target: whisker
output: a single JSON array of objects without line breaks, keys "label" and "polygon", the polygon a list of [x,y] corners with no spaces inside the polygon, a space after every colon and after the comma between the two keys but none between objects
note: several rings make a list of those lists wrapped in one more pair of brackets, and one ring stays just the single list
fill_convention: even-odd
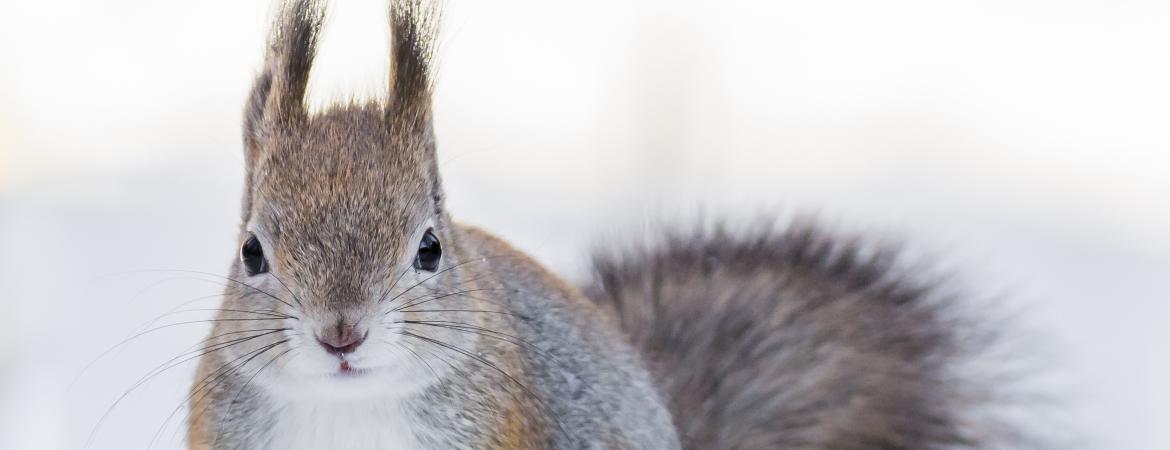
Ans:
[{"label": "whisker", "polygon": [[[389,323],[393,324],[404,324],[403,328],[406,329],[406,325],[422,325],[448,329],[465,333],[474,334],[509,343],[528,350],[533,354],[556,366],[565,368],[563,362],[555,356],[545,351],[536,345],[517,336],[503,332],[467,323],[451,321],[431,321],[402,320]],[[575,376],[584,388],[594,392],[592,384],[579,376]],[[565,372],[572,373],[572,371]]]},{"label": "whisker", "polygon": [[[231,367],[236,368],[241,367],[249,362],[261,352],[271,348],[290,341],[292,339],[282,339],[282,340],[266,345],[248,352],[225,364],[220,369],[204,378],[202,382],[197,383],[188,399],[191,400],[195,393],[210,387],[210,383],[215,381],[206,381],[225,367],[247,357],[247,359],[241,363]],[[219,379],[218,375],[215,379]]]},{"label": "whisker", "polygon": [[399,274],[394,281],[386,291],[386,292],[381,295],[376,303],[382,303],[393,291],[394,287],[396,287],[398,283],[404,276],[412,267],[411,265],[407,265]]},{"label": "whisker", "polygon": [[[136,331],[119,343],[104,350],[87,363],[78,373],[73,379],[67,387],[67,391],[71,391],[80,379],[98,362],[114,351],[120,348],[134,338],[134,334],[140,331]],[[135,328],[135,330],[140,330],[144,328],[148,328],[152,326],[168,314],[182,307],[192,303],[223,295],[218,293],[199,297],[186,301],[169,310],[165,313],[143,323]]]},{"label": "whisker", "polygon": [[[116,350],[143,336],[159,331],[177,326],[202,323],[211,323],[225,321],[240,321],[283,320],[276,318],[253,318],[249,319],[211,319],[184,321],[160,326],[139,332],[126,338],[107,349],[102,352],[86,365],[74,380],[73,384],[93,365]],[[149,322],[154,322],[158,319],[155,319]],[[159,318],[167,316],[165,314]]]},{"label": "whisker", "polygon": [[477,361],[486,365],[496,371],[510,380],[535,397],[535,395],[530,389],[514,377],[501,369],[493,363],[480,356],[458,347],[432,338],[423,336],[408,331],[404,331],[400,334],[422,340],[462,354]]},{"label": "whisker", "polygon": [[[294,349],[291,347],[275,356],[257,370],[242,386],[229,404],[228,410],[225,417],[232,417],[232,413],[238,401],[240,396],[258,375],[278,359]],[[212,448],[215,448],[219,438],[218,434],[212,444]]]},{"label": "whisker", "polygon": [[263,315],[280,319],[288,319],[299,320],[299,317],[280,313],[270,310],[245,310],[218,308],[198,308],[194,309],[189,309],[174,311],[163,316],[182,313],[193,312],[218,311],[250,314]]},{"label": "whisker", "polygon": [[[222,365],[215,371],[200,380],[188,395],[185,400],[170,413],[152,439],[149,448],[153,446],[161,432],[179,411],[189,404],[198,404],[210,394],[212,390],[228,377],[244,367],[254,359],[271,349],[290,341],[290,339],[284,339],[248,352]],[[207,411],[211,404],[206,404],[199,414]],[[196,395],[201,396],[192,402]],[[245,360],[241,363],[235,364],[242,359]]]},{"label": "whisker", "polygon": [[[403,331],[398,334],[411,337],[454,351],[480,363],[490,368],[505,377],[530,396],[535,401],[546,409],[546,411],[551,411],[550,407],[526,385],[493,363],[480,356],[458,347],[439,340],[424,336],[408,331]],[[567,431],[555,416],[550,414],[549,417],[566,436],[568,436]]]},{"label": "whisker", "polygon": [[436,379],[440,378],[437,373],[430,364],[425,361],[418,353],[408,347],[400,344],[401,343],[387,341],[383,339],[382,342],[389,344],[396,348],[404,350],[412,355],[425,367],[426,367]]},{"label": "whisker", "polygon": [[278,277],[270,271],[269,274],[292,296],[297,305],[303,307],[303,305],[301,301],[297,295]]},{"label": "whisker", "polygon": [[466,323],[449,321],[428,321],[404,320],[396,323],[428,326],[453,330],[466,333],[479,335],[495,339],[512,344],[530,351],[554,364],[559,365],[555,357],[541,349],[534,344],[514,335]]},{"label": "whisker", "polygon": [[[492,288],[480,288],[476,289],[472,289],[447,293],[445,294],[439,294],[435,297],[428,299],[411,303],[407,303],[391,310],[391,312],[396,312],[406,308],[415,307],[428,302],[457,295],[464,295],[475,292],[490,291],[508,291],[508,289]],[[470,298],[477,299],[474,297],[466,296]],[[418,298],[416,298],[410,301],[418,300]],[[419,298],[426,297],[425,295]]]},{"label": "whisker", "polygon": [[428,309],[426,310],[402,310],[397,312],[408,313],[446,313],[451,312],[474,313],[481,313],[505,315],[515,317],[527,321],[533,320],[529,316],[505,311],[485,310],[461,309]]},{"label": "whisker", "polygon": [[[163,272],[189,273],[219,278],[226,280],[256,291],[279,302],[284,304],[293,310],[298,310],[293,305],[271,293],[245,282],[238,280],[234,278],[209,272],[179,269],[142,269],[144,270],[128,271],[123,273],[140,273]],[[193,278],[196,280],[211,282],[211,280]]]},{"label": "whisker", "polygon": [[[199,358],[207,354],[217,351],[270,334],[277,332],[275,331],[270,331],[259,335],[235,339],[231,340],[226,343],[213,344],[205,348],[198,352],[199,354],[186,358],[176,363],[171,364],[174,358],[153,369],[137,381],[128,389],[116,399],[100,418],[95,425],[88,438],[86,444],[83,448],[88,449],[91,445],[98,431],[111,412],[128,396],[138,388],[150,380],[164,372],[184,363],[194,359]],[[212,347],[217,347],[211,350],[206,350]],[[160,371],[159,367],[163,367]]]},{"label": "whisker", "polygon": [[199,297],[184,302],[169,309],[163,313],[138,327],[136,329],[148,328],[156,323],[167,315],[195,302],[223,296],[223,292],[217,293]]},{"label": "whisker", "polygon": [[[200,381],[191,391],[183,402],[179,403],[178,407],[174,408],[151,438],[150,445],[147,445],[147,449],[153,448],[154,444],[169,422],[188,404],[197,404],[211,394],[213,389],[229,376],[239,371],[259,356],[291,339],[283,339],[246,353],[220,367]],[[191,402],[194,396],[202,393],[197,401]],[[204,413],[211,404],[207,403],[200,414]],[[246,359],[240,364],[232,366],[237,360]]]},{"label": "whisker", "polygon": [[439,271],[425,278],[401,292],[388,301],[393,302],[403,295],[426,282],[438,276],[462,266],[468,264],[476,262],[482,262],[486,259],[482,257],[455,264]]},{"label": "whisker", "polygon": [[[206,338],[186,349],[192,349],[193,347],[197,347],[201,344],[212,342],[215,339],[230,335],[247,333],[270,332],[290,331],[292,328],[266,328],[262,329],[255,329],[227,332]],[[223,344],[221,343],[212,344],[203,348],[205,349],[209,348],[213,345]],[[272,333],[264,333],[268,335]],[[190,352],[186,350],[184,351],[190,353]],[[262,336],[264,334],[256,336]],[[178,359],[178,357],[172,359]]]}]

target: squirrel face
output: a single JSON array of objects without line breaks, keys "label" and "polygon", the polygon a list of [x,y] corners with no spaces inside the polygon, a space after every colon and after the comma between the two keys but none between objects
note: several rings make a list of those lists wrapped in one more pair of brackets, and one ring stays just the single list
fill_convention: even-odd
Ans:
[{"label": "squirrel face", "polygon": [[398,345],[408,345],[386,330],[404,316],[393,309],[452,288],[459,282],[459,270],[440,271],[450,266],[456,250],[449,235],[433,164],[416,135],[400,141],[381,128],[376,108],[332,112],[306,121],[302,126],[273,135],[250,170],[250,207],[245,213],[240,256],[233,268],[234,277],[264,291],[242,288],[229,301],[229,309],[247,310],[270,309],[298,319],[287,320],[290,356],[286,365],[270,367],[269,371],[305,381],[305,386],[332,386],[314,379],[322,377],[345,377],[343,388],[380,370],[397,380],[376,380],[385,386],[419,378],[402,367],[415,364]]},{"label": "squirrel face", "polygon": [[[431,125],[428,53],[410,32],[396,33],[396,39],[413,39],[410,45],[398,46],[393,59],[396,68],[389,105],[342,105],[311,117],[304,107],[304,93],[320,24],[319,12],[302,10],[308,2],[298,2],[282,13],[284,19],[275,31],[264,70],[258,78],[245,111],[246,182],[239,257],[232,269],[237,284],[228,288],[224,309],[251,312],[248,320],[219,320],[215,334],[274,331],[272,337],[226,349],[228,359],[256,357],[278,362],[258,372],[254,382],[279,395],[300,396],[317,393],[327,396],[408,391],[434,381],[441,374],[412,360],[413,344],[392,330],[413,312],[408,308],[434,296],[465,289],[463,271],[458,269],[458,251],[443,208]],[[443,338],[456,345],[470,338],[464,333],[451,333]],[[418,24],[406,23],[399,29],[418,30]]]}]

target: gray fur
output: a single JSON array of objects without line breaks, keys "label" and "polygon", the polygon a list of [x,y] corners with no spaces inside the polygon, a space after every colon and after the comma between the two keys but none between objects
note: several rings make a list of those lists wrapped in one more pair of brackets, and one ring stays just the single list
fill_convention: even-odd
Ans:
[{"label": "gray fur", "polygon": [[837,238],[803,221],[784,229],[731,230],[717,226],[690,232],[668,232],[661,241],[601,252],[595,261],[594,280],[585,292],[595,301],[617,311],[634,345],[643,352],[660,387],[668,398],[685,449],[777,448],[782,449],[990,449],[998,437],[971,421],[988,398],[972,394],[981,388],[955,372],[980,345],[990,345],[994,335],[978,336],[956,312],[954,299],[928,281],[905,274],[896,248]]}]

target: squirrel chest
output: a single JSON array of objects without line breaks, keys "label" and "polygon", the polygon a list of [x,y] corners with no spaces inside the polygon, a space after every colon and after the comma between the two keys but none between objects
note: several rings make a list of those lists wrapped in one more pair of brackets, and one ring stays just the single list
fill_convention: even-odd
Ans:
[{"label": "squirrel chest", "polygon": [[269,435],[268,448],[296,450],[325,449],[350,449],[411,450],[419,448],[411,423],[402,410],[400,402],[391,400],[384,401],[328,403],[324,402],[308,402],[288,404],[278,410],[273,420],[273,425]]}]

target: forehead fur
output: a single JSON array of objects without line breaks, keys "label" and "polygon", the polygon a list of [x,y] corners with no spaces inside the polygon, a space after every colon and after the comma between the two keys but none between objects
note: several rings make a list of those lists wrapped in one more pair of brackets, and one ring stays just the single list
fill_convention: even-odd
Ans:
[{"label": "forehead fur", "polygon": [[[434,164],[433,143],[429,135],[396,134],[387,129],[381,119],[381,108],[374,105],[334,110],[308,119],[302,126],[272,137],[271,150],[263,155],[251,174],[254,191],[252,195],[276,209],[288,212],[295,209],[313,211],[336,220],[346,220],[344,216],[379,216],[404,213],[426,206],[432,206],[439,188]],[[378,217],[384,222],[391,217]]]},{"label": "forehead fur", "polygon": [[356,300],[366,298],[361,286],[371,287],[401,262],[417,231],[439,212],[437,179],[429,140],[397,135],[382,126],[382,109],[376,105],[338,109],[310,118],[302,126],[272,137],[272,151],[256,162],[252,175],[253,203],[249,221],[263,229],[274,244],[269,257],[306,290],[307,296],[328,294],[332,298]]}]

